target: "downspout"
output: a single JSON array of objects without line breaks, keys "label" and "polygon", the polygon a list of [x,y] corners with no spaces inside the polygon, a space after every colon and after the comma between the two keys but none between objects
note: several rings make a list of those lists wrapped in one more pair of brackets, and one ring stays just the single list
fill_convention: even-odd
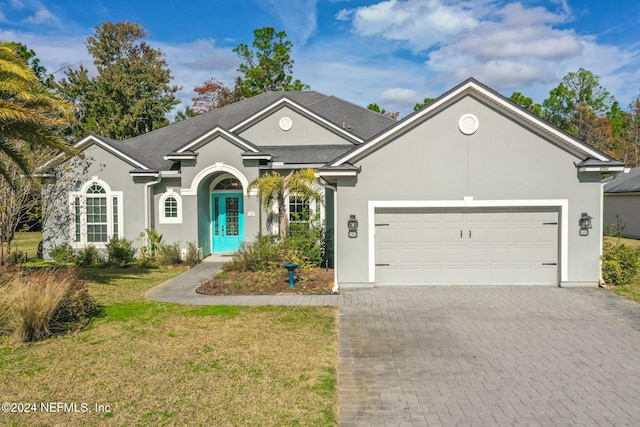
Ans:
[{"label": "downspout", "polygon": [[145,204],[144,202],[145,220],[145,230],[150,228],[150,225],[152,221],[151,216],[151,212],[149,200],[150,198],[150,187],[160,182],[162,178],[158,175],[157,179],[149,182],[144,185],[144,198]]},{"label": "downspout", "polygon": [[604,287],[604,281],[602,273],[602,257],[603,253],[604,227],[604,217],[603,219],[604,211],[604,188],[607,181],[601,182],[600,201],[600,210],[599,215],[600,219],[599,248],[599,280],[598,287]]},{"label": "downspout", "polygon": [[338,211],[337,207],[338,203],[337,198],[337,185],[335,186],[330,184],[324,179],[318,176],[318,183],[323,187],[333,190],[334,194],[334,229],[333,244],[334,266],[334,285],[339,286],[337,278],[338,278],[338,265],[337,261],[338,257],[337,238],[337,219]]}]

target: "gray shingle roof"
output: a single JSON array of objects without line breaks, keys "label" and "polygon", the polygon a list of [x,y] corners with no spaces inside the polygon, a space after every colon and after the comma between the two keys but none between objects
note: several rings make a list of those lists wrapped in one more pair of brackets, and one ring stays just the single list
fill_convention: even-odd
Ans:
[{"label": "gray shingle roof", "polygon": [[294,146],[259,146],[261,152],[273,156],[273,162],[282,162],[292,164],[323,164],[341,155],[350,150],[354,145],[316,145]]},{"label": "gray shingle roof", "polygon": [[[314,91],[304,91],[300,92],[270,92],[235,103],[221,108],[122,142],[100,137],[102,140],[154,170],[167,170],[172,165],[171,161],[163,160],[165,155],[206,133],[217,126],[227,129],[231,129],[281,99],[286,98],[340,127],[344,124],[345,128],[349,126],[352,134],[364,140],[395,123],[392,119],[332,96],[328,96]],[[318,150],[306,150],[293,154],[286,154],[298,159],[306,153],[316,157]]]},{"label": "gray shingle roof", "polygon": [[607,182],[604,187],[604,193],[631,193],[640,192],[640,167],[632,168],[627,174],[619,174],[613,179]]}]

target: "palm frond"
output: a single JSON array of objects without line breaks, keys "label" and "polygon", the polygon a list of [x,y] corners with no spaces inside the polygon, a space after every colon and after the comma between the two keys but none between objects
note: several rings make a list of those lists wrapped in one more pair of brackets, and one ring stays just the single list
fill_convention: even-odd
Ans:
[{"label": "palm frond", "polygon": [[317,179],[315,175],[315,171],[312,169],[303,169],[298,171],[290,173],[287,177],[287,184],[288,194],[297,196],[307,200],[322,201],[322,194],[317,185]]}]

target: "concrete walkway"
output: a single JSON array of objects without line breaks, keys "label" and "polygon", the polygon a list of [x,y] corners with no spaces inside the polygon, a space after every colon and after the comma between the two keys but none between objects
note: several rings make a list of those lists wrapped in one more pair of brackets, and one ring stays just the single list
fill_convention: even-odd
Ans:
[{"label": "concrete walkway", "polygon": [[151,290],[148,294],[153,299],[194,304],[265,305],[335,305],[340,307],[338,372],[341,425],[346,426],[564,426],[640,426],[640,306],[599,288],[513,287],[409,287],[344,290],[340,296],[261,296],[225,297],[197,295],[193,290],[198,286],[197,279],[220,269],[221,263],[203,264]]},{"label": "concrete walkway", "polygon": [[341,295],[302,295],[292,294],[270,295],[222,296],[201,295],[195,292],[203,280],[207,279],[215,275],[221,270],[222,266],[229,258],[222,256],[209,256],[193,268],[169,280],[146,291],[145,297],[157,301],[199,305],[237,305],[256,306],[269,305],[292,306],[337,306],[341,304],[342,299]]}]

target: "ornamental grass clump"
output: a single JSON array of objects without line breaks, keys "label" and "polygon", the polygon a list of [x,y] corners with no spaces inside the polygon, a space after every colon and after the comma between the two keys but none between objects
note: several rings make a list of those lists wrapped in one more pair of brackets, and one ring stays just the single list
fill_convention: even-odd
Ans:
[{"label": "ornamental grass clump", "polygon": [[39,270],[31,273],[18,274],[7,284],[0,288],[0,335],[9,335],[17,342],[30,342],[45,338],[54,334],[70,330],[87,320],[95,307],[85,285],[77,277],[75,269]]}]

